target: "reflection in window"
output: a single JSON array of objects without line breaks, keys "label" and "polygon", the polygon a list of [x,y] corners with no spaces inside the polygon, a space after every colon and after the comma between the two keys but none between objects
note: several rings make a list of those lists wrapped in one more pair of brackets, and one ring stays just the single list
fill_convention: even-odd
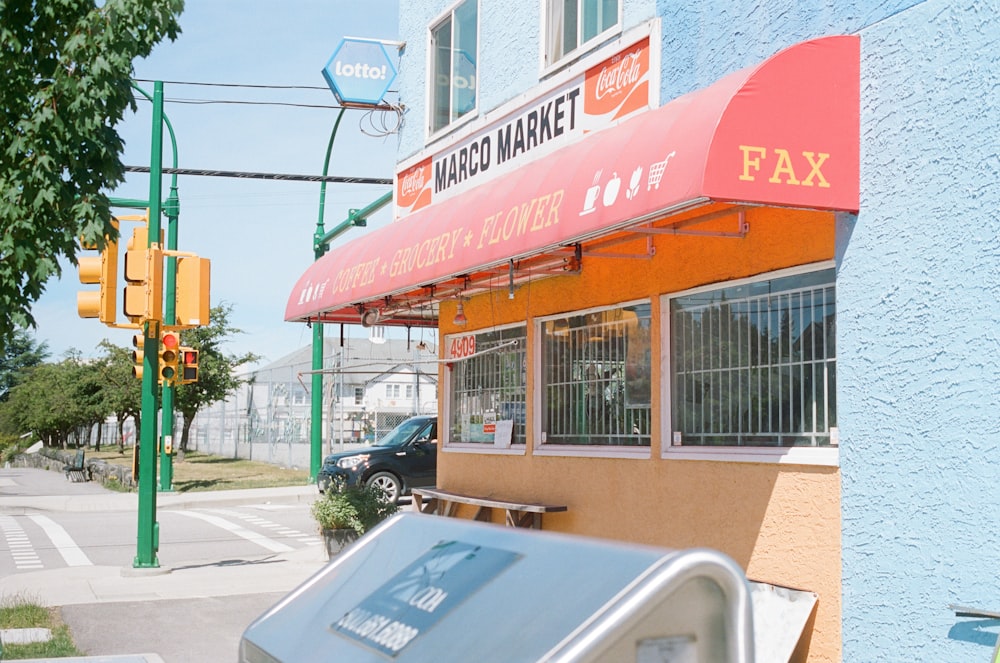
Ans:
[{"label": "reflection in window", "polygon": [[673,298],[670,305],[672,431],[681,433],[683,445],[750,446],[831,446],[830,429],[836,427],[835,386],[836,370],[834,269],[805,274],[735,285]]},{"label": "reflection in window", "polygon": [[618,0],[547,0],[547,32],[546,65],[550,65],[583,50],[599,36],[617,26],[619,21],[619,13]]},{"label": "reflection in window", "polygon": [[431,97],[431,133],[438,131],[476,109],[477,72],[476,65],[478,56],[477,43],[477,0],[465,0],[447,15],[445,19],[431,28],[431,68],[432,74]]},{"label": "reflection in window", "polygon": [[543,384],[542,420],[547,444],[649,446],[651,404],[650,303],[639,303],[622,307],[545,321],[542,326]]},{"label": "reflection in window", "polygon": [[525,444],[526,346],[526,327],[522,325],[517,327],[454,337],[450,339],[451,344],[461,343],[462,353],[452,352],[451,356],[468,355],[452,364],[449,421],[449,442],[460,442],[493,444],[495,439],[496,421],[513,421],[512,445]]}]

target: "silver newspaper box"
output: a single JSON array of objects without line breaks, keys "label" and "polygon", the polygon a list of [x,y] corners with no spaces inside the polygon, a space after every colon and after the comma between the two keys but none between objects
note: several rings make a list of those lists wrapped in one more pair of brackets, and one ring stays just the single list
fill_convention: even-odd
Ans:
[{"label": "silver newspaper box", "polygon": [[751,600],[748,584],[740,568],[722,553],[705,549],[671,550],[499,526],[461,519],[405,513],[394,516],[334,558],[324,568],[255,621],[243,632],[239,660],[246,663],[303,663],[315,661],[513,663],[517,662],[698,663],[708,662],[753,663],[754,655]]}]

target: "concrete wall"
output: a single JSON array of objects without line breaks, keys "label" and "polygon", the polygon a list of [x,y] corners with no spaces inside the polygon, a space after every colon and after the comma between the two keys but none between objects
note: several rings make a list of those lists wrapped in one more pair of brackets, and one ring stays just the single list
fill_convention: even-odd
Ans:
[{"label": "concrete wall", "polygon": [[838,283],[839,385],[844,523],[844,660],[987,661],[999,624],[954,617],[950,602],[1000,611],[1000,540],[996,524],[1000,497],[1000,213],[1000,2],[931,0],[862,29],[862,210],[848,243]]}]

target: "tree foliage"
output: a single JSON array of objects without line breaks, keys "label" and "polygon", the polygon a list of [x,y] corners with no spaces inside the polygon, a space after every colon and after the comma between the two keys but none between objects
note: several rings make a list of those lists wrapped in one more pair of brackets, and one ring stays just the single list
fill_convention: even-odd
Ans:
[{"label": "tree foliage", "polygon": [[11,389],[22,380],[27,370],[43,362],[49,356],[48,347],[45,342],[39,343],[23,330],[15,330],[10,341],[0,352],[0,402],[6,401]]},{"label": "tree foliage", "polygon": [[134,58],[147,56],[164,37],[174,40],[180,31],[177,18],[184,6],[181,0],[0,0],[0,67],[5,73],[0,93],[0,265],[0,350],[12,337],[14,329],[35,324],[29,308],[39,298],[48,279],[60,273],[58,261],[61,256],[76,264],[77,237],[102,245],[105,237],[115,237],[106,191],[123,182],[122,141],[115,128],[127,109],[135,109],[131,88]]},{"label": "tree foliage", "polygon": [[223,342],[231,336],[243,331],[231,326],[229,320],[233,305],[224,303],[210,309],[210,325],[182,332],[182,345],[189,346],[199,351],[199,373],[197,382],[177,387],[175,405],[176,409],[183,414],[183,423],[180,450],[186,452],[190,427],[199,410],[224,399],[247,381],[236,374],[236,369],[259,359],[256,354],[231,355],[223,352]]}]

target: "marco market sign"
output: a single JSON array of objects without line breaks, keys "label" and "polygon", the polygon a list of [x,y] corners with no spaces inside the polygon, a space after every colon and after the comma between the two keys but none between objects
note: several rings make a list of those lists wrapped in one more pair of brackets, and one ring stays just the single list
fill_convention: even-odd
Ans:
[{"label": "marco market sign", "polygon": [[650,108],[650,38],[646,36],[535,100],[477,131],[471,133],[446,150],[426,158],[397,172],[395,196],[397,219],[427,207],[512,170],[527,162],[582,138],[585,134],[608,126],[636,112]]}]

